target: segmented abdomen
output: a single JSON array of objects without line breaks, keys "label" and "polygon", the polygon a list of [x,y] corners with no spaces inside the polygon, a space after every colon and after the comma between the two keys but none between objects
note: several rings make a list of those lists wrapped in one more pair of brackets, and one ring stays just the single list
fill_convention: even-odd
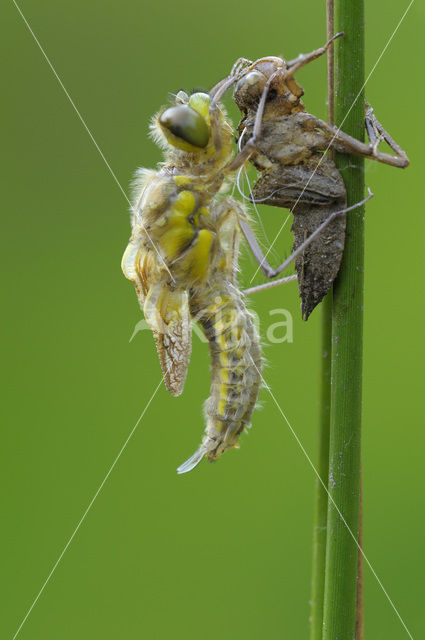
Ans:
[{"label": "segmented abdomen", "polygon": [[190,470],[204,455],[210,460],[214,460],[227,450],[236,446],[240,435],[245,427],[249,427],[252,413],[256,403],[260,386],[262,365],[259,338],[250,313],[246,308],[238,290],[229,280],[191,292],[191,315],[201,325],[209,343],[212,375],[210,396],[205,405],[205,412],[207,421],[206,432],[199,450],[178,471],[183,472]]}]

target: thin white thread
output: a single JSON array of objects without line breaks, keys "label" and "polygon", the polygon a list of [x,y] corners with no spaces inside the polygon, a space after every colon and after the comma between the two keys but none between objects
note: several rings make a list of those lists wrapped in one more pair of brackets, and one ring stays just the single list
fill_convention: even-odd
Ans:
[{"label": "thin white thread", "polygon": [[[343,125],[364,89],[366,85],[395,35],[413,4],[414,0],[411,0],[407,8],[398,23],[392,34],[385,45],[372,68],[358,93],[347,112],[336,132],[331,139],[327,148],[313,171],[299,196],[290,211],[291,214],[297,205],[314,176],[327,152],[330,148],[333,142],[341,130]],[[262,262],[263,263],[268,255],[286,224],[289,217],[289,214],[277,233],[273,241],[265,255]],[[261,267],[259,265],[256,270],[250,281],[251,284]]]},{"label": "thin white thread", "polygon": [[175,281],[156,245],[153,241],[148,232],[144,226],[136,209],[132,204],[120,183],[117,177],[95,139],[63,83],[46,53],[17,3],[16,0],[12,0],[12,1],[33,38],[50,68],[64,92],[86,131],[104,162],[118,187],[124,196],[131,209],[139,219],[146,234],[157,254],[173,281]]},{"label": "thin white thread", "polygon": [[51,578],[85,519],[106,482],[137,428],[154,398],[163,381],[162,377],[160,381],[155,389],[138,419],[113,462],[106,475],[94,495],[88,506],[54,565],[34,600],[31,605],[13,637],[12,640],[16,639],[22,628]]}]

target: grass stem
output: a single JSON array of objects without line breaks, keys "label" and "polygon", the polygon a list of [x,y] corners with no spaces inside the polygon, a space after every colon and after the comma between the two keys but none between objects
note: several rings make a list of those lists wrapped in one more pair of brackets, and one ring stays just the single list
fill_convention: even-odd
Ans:
[{"label": "grass stem", "polygon": [[[325,573],[328,497],[324,488],[317,477],[315,487],[315,499],[313,537],[312,585],[311,606],[311,640],[322,640]],[[320,414],[318,456],[317,470],[323,482],[327,487],[329,463],[329,440],[331,397],[331,360],[332,338],[332,288],[321,304],[321,367]],[[332,45],[327,54],[328,98],[328,120],[330,124],[334,124],[334,58]],[[326,41],[334,35],[334,0],[326,0],[326,18],[327,30]]]},{"label": "grass stem", "polygon": [[[334,286],[332,320],[332,366],[331,414],[328,487],[332,498],[338,506],[353,534],[357,537],[359,533],[360,481],[360,454],[362,366],[363,316],[364,208],[348,213],[345,251],[340,271]],[[358,550],[350,534],[333,505],[330,501],[328,507],[323,633],[323,640],[354,640],[356,631],[357,603]],[[335,31],[345,31],[345,37],[335,43],[335,121],[338,126],[344,121],[343,130],[361,141],[364,135],[364,100],[361,90],[364,80],[364,0],[335,0]],[[364,165],[363,158],[336,153],[335,160],[345,182],[349,206],[364,197]]]}]

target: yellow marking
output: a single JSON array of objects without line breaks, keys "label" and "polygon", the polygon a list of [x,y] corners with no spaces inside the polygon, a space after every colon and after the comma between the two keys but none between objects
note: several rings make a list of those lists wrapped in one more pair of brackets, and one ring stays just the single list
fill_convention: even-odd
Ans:
[{"label": "yellow marking", "polygon": [[219,392],[220,398],[222,401],[225,401],[227,397],[227,385],[223,384],[221,384],[219,388]]},{"label": "yellow marking", "polygon": [[187,219],[186,215],[178,211],[174,211],[169,217],[167,226],[165,231],[160,238],[160,244],[165,254],[168,259],[173,259],[178,256],[181,251],[192,239],[195,233],[194,229]]},{"label": "yellow marking", "polygon": [[[226,408],[226,398],[221,398],[218,404],[218,411],[219,415],[225,416]],[[226,388],[222,386],[221,385],[220,392],[220,397],[222,393],[222,390],[226,391]]]},{"label": "yellow marking", "polygon": [[[222,319],[224,328],[230,328],[236,325],[237,317],[237,313],[233,310],[235,309],[231,309],[224,313]],[[235,326],[235,329],[237,329],[237,326]]]},{"label": "yellow marking", "polygon": [[196,199],[194,194],[190,190],[185,190],[180,192],[177,196],[170,213],[166,216],[166,224],[162,225],[166,228],[160,239],[161,246],[165,253],[167,259],[175,259],[179,254],[192,239],[195,232],[192,225],[187,219],[194,211],[196,204]]},{"label": "yellow marking", "polygon": [[196,202],[195,196],[192,192],[188,190],[184,190],[179,193],[173,205],[173,212],[175,211],[186,215],[187,216],[191,214],[194,211]]},{"label": "yellow marking", "polygon": [[224,368],[219,370],[219,378],[221,383],[224,384],[228,384],[230,376],[229,375],[230,371],[228,368]]},{"label": "yellow marking", "polygon": [[221,367],[227,367],[229,363],[228,354],[227,352],[223,351],[219,353],[219,358]]},{"label": "yellow marking", "polygon": [[207,271],[212,241],[212,234],[209,230],[203,229],[199,231],[197,238],[185,257],[181,262],[181,264],[189,273],[191,277],[197,280],[201,280],[205,278]]},{"label": "yellow marking", "polygon": [[226,411],[226,407],[228,392],[228,388],[226,384],[220,384],[219,389],[219,397],[218,410],[220,415],[225,415]]},{"label": "yellow marking", "polygon": [[183,175],[178,174],[173,177],[174,181],[177,186],[184,186],[190,183],[191,181],[191,177]]},{"label": "yellow marking", "polygon": [[[222,432],[226,426],[223,422],[219,421],[217,421],[216,425],[219,432]],[[214,459],[216,459],[215,457]]]},{"label": "yellow marking", "polygon": [[192,229],[177,229],[169,229],[160,239],[160,243],[167,259],[172,260],[176,258],[184,247],[185,245],[189,243],[194,233]]},{"label": "yellow marking", "polygon": [[223,334],[219,334],[221,335],[216,335],[216,341],[221,350],[226,350],[227,346],[226,341]]},{"label": "yellow marking", "polygon": [[222,335],[224,327],[223,323],[221,319],[218,319],[214,324],[215,333],[221,338],[221,333]]},{"label": "yellow marking", "polygon": [[209,315],[213,315],[217,313],[220,307],[224,307],[231,302],[234,302],[227,296],[223,296],[222,298],[220,293],[216,288],[210,292],[213,296],[217,290],[217,296],[213,304],[209,305],[206,311]]},{"label": "yellow marking", "polygon": [[198,113],[204,118],[208,125],[210,124],[209,113],[209,109],[211,100],[209,94],[198,92],[191,95],[189,100],[188,105]]}]

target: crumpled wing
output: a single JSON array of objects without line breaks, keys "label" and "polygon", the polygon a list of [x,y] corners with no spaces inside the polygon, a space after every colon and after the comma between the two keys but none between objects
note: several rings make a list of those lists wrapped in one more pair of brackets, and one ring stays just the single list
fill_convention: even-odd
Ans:
[{"label": "crumpled wing", "polygon": [[173,290],[168,283],[169,274],[164,274],[158,269],[156,256],[151,251],[141,251],[132,240],[123,255],[122,268],[125,276],[133,282],[138,298],[146,319],[153,332],[164,380],[166,387],[174,397],[181,394],[183,390],[191,353],[191,317],[189,309],[188,293],[184,290],[179,289]]},{"label": "crumpled wing", "polygon": [[182,393],[186,378],[191,352],[191,317],[189,309],[188,293],[184,290],[172,290],[162,282],[158,282],[150,290],[146,299],[144,307],[145,318],[152,329],[156,344],[161,367],[166,387],[172,395],[177,396]]}]

